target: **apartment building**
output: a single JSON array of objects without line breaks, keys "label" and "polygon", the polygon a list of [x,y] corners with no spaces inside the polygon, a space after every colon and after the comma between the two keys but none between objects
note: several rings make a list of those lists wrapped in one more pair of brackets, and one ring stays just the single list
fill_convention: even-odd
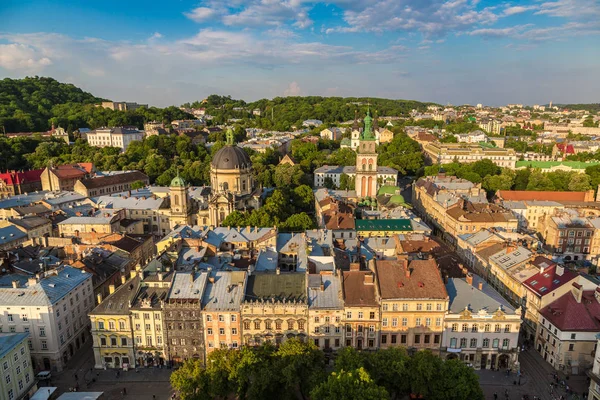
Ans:
[{"label": "apartment building", "polygon": [[209,273],[207,285],[202,299],[203,331],[205,346],[207,355],[217,348],[239,348],[243,345],[242,318],[240,312],[240,307],[245,295],[245,290],[247,282],[247,273],[243,271],[214,271]]},{"label": "apartment building", "polygon": [[2,365],[2,371],[3,379],[0,380],[0,399],[5,400],[19,400],[25,398],[29,398],[36,391],[37,383],[32,366],[27,333],[4,333],[0,335],[0,365]]},{"label": "apartment building", "polygon": [[164,313],[164,325],[166,329],[166,343],[168,358],[175,367],[188,359],[201,359],[204,363],[204,343],[202,317],[202,299],[207,284],[208,272],[176,272],[171,287],[163,305]]},{"label": "apartment building", "polygon": [[139,171],[126,171],[124,172],[112,173],[108,175],[98,176],[79,180],[74,186],[74,191],[86,197],[93,197],[129,191],[133,183],[140,183],[144,186],[149,185],[149,179],[147,175]]},{"label": "apartment building", "polygon": [[477,275],[467,274],[466,278],[450,278],[446,286],[449,297],[449,308],[445,317],[443,339],[441,347],[441,356],[446,359],[457,358],[472,365],[476,369],[515,370],[518,366],[519,345],[518,341],[521,322],[521,308],[515,309],[496,291]]},{"label": "apartment building", "polygon": [[308,330],[310,338],[316,346],[325,351],[337,350],[344,345],[343,336],[343,325],[342,321],[344,314],[344,306],[342,292],[341,280],[337,271],[324,271],[320,273],[308,275]]},{"label": "apartment building", "polygon": [[44,169],[40,176],[43,191],[73,191],[76,183],[80,180],[90,177],[95,170],[93,163],[78,163],[76,164],[68,164],[56,166],[50,166]]},{"label": "apartment building", "polygon": [[584,371],[593,365],[597,341],[596,336],[600,330],[600,287],[593,290],[587,290],[580,284],[572,282],[570,291],[540,310],[540,319],[535,340],[535,348],[546,361],[550,363],[555,369],[573,374],[577,374]]},{"label": "apartment building", "polygon": [[589,260],[596,258],[598,254],[593,246],[595,233],[599,225],[596,218],[590,218],[579,215],[576,211],[571,209],[571,210],[558,211],[551,215],[546,216],[539,224],[539,231],[544,240],[544,247],[556,257],[560,258],[566,261]]},{"label": "apartment building", "polygon": [[19,333],[27,333],[29,337],[33,368],[56,371],[62,371],[66,364],[88,339],[89,321],[86,314],[94,308],[94,298],[91,274],[71,267],[62,267],[47,272],[39,277],[27,277],[22,275],[8,274],[0,277],[0,326],[2,332]]},{"label": "apartment building", "polygon": [[448,296],[436,263],[433,259],[409,261],[406,257],[398,260],[376,260],[377,279],[381,302],[381,319],[380,344],[381,348],[400,346],[414,350],[429,349],[438,354],[442,338],[444,317],[448,307]]},{"label": "apartment building", "polygon": [[99,369],[106,368],[125,368],[134,367],[136,358],[134,343],[132,322],[129,308],[132,301],[136,295],[140,285],[141,277],[136,271],[131,271],[130,279],[128,280],[102,301],[89,313],[95,363],[95,368]]},{"label": "apartment building", "polygon": [[432,164],[446,164],[454,162],[467,163],[471,163],[486,159],[490,160],[500,167],[515,169],[518,157],[514,149],[510,148],[499,148],[492,146],[486,146],[479,144],[457,143],[447,143],[431,142],[423,145],[423,152]]},{"label": "apartment building", "polygon": [[241,316],[243,325],[244,345],[260,345],[265,342],[270,342],[277,345],[290,338],[296,337],[303,341],[308,339],[306,280],[306,273],[281,273],[255,272],[248,277],[244,300],[241,305]]},{"label": "apartment building", "polygon": [[116,102],[108,101],[106,102],[102,102],[101,105],[103,108],[107,108],[112,110],[125,111],[132,111],[137,109],[141,107],[148,107],[148,104],[139,104],[135,102]]},{"label": "apartment building", "polygon": [[4,173],[0,173],[0,198],[9,197],[42,190],[41,175],[43,171],[41,168],[37,170],[32,170],[20,172],[21,171],[11,171]]},{"label": "apartment building", "polygon": [[538,256],[530,262],[532,266],[537,267],[539,272],[529,278],[522,283],[525,290],[525,304],[524,327],[529,339],[534,340],[540,318],[540,310],[544,308],[552,302],[570,291],[573,283],[582,281],[578,274],[542,256]]},{"label": "apartment building", "polygon": [[344,345],[354,347],[360,350],[364,349],[373,350],[379,348],[380,313],[378,288],[376,282],[376,274],[372,271],[360,270],[360,263],[352,263],[350,266],[350,271],[344,271],[342,275],[342,290],[344,302],[344,317],[342,321],[344,325]]},{"label": "apartment building", "polygon": [[124,152],[132,141],[142,141],[144,137],[144,132],[134,127],[115,127],[113,128],[99,128],[87,133],[87,140],[90,146],[103,147],[118,147]]}]

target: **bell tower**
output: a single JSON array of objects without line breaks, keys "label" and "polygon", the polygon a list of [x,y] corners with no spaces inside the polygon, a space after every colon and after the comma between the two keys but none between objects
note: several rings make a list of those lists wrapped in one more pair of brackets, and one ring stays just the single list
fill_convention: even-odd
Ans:
[{"label": "bell tower", "polygon": [[189,218],[191,210],[187,193],[187,188],[184,179],[180,177],[178,172],[176,177],[172,180],[169,188],[171,217],[170,220],[172,227],[176,225],[190,224]]},{"label": "bell tower", "polygon": [[378,155],[376,151],[376,138],[373,129],[373,122],[369,109],[364,119],[364,129],[360,137],[359,144],[357,149],[356,168],[356,177],[355,184],[357,195],[360,198],[376,196],[378,183],[377,182],[377,163]]}]

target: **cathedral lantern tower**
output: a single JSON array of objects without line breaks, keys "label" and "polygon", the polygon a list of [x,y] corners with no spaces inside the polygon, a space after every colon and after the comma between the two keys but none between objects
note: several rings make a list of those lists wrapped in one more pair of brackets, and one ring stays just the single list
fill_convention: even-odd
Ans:
[{"label": "cathedral lantern tower", "polygon": [[364,128],[359,140],[359,145],[357,149],[356,168],[356,175],[355,186],[358,198],[371,197],[376,196],[378,187],[377,176],[377,171],[378,167],[377,163],[378,155],[376,151],[376,145],[377,145],[375,133],[373,130],[373,120],[369,110],[364,120]]}]

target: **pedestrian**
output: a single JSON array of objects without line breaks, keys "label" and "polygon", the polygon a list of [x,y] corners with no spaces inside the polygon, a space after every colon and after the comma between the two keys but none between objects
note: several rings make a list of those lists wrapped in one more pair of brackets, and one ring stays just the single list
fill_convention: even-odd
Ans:
[{"label": "pedestrian", "polygon": [[78,375],[76,374],[74,374],[75,379],[77,382],[78,378]]},{"label": "pedestrian", "polygon": [[521,379],[519,376],[518,380],[518,384],[520,387],[521,383]]},{"label": "pedestrian", "polygon": [[497,400],[498,398],[498,396],[496,392],[494,392],[493,397],[494,395],[494,400]]},{"label": "pedestrian", "polygon": [[123,390],[123,394],[126,395],[127,394],[126,389],[124,386]]}]

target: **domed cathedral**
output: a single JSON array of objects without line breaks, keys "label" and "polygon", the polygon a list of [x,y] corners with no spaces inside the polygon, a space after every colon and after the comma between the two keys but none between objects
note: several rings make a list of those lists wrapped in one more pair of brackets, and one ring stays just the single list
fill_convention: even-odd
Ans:
[{"label": "domed cathedral", "polygon": [[209,214],[211,225],[220,225],[229,214],[235,210],[246,211],[260,207],[261,188],[256,186],[251,160],[247,153],[241,148],[235,145],[233,139],[233,133],[230,128],[227,132],[227,145],[215,153],[210,168],[210,175],[212,190],[212,195],[209,201]]},{"label": "domed cathedral", "polygon": [[376,151],[377,144],[376,137],[373,131],[373,120],[369,110],[364,119],[364,128],[360,136],[357,150],[355,188],[358,198],[371,197],[376,196],[378,187],[378,167],[377,163],[378,155]]},{"label": "domed cathedral", "polygon": [[180,177],[178,172],[177,176],[172,180],[169,187],[170,207],[170,223],[171,227],[178,225],[192,224],[193,205],[189,198],[187,186],[183,178]]}]

